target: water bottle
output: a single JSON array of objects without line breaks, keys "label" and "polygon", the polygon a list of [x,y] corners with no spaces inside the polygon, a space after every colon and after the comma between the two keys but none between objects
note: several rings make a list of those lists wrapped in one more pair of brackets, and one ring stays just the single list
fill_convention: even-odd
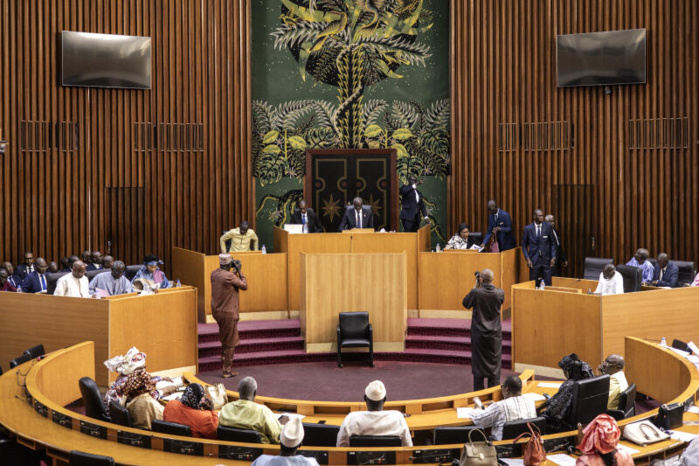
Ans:
[{"label": "water bottle", "polygon": [[20,285],[19,285],[16,287],[17,293],[22,293],[22,289]]},{"label": "water bottle", "polygon": [[539,289],[541,290],[545,290],[545,284],[543,280],[540,283]]},{"label": "water bottle", "polygon": [[182,286],[179,277],[176,281],[175,287],[178,288]]},{"label": "water bottle", "polygon": [[660,346],[665,347],[667,346],[666,338],[664,337],[662,337],[660,344]]},{"label": "water bottle", "polygon": [[266,246],[263,244],[261,248],[261,252],[262,254],[266,254]]},{"label": "water bottle", "polygon": [[435,251],[438,253],[442,252],[441,249],[441,247],[439,243],[437,243],[436,246]]}]

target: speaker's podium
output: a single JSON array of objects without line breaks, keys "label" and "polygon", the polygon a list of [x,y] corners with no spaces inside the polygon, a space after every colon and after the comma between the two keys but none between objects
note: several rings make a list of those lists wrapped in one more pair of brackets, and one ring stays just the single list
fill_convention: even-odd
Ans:
[{"label": "speaker's podium", "polygon": [[367,311],[373,328],[374,351],[400,352],[404,351],[407,320],[407,253],[365,254],[359,253],[341,254],[300,254],[300,311],[301,329],[305,338],[306,352],[311,353],[336,351],[337,345],[337,328],[340,312]]}]

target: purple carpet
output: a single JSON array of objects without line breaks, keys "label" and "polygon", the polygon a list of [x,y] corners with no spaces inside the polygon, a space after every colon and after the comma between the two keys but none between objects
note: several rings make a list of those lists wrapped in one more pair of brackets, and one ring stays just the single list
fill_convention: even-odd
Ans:
[{"label": "purple carpet", "polygon": [[[255,378],[258,384],[258,395],[263,396],[304,400],[331,401],[362,401],[365,387],[370,382],[377,379],[382,380],[386,386],[389,400],[401,400],[418,399],[453,395],[473,391],[470,366],[386,361],[378,361],[373,369],[365,363],[359,362],[346,363],[344,368],[339,368],[335,362],[321,362],[298,364],[283,364],[239,367],[240,376],[228,379],[221,378],[219,370],[200,373],[199,378],[211,384],[223,383],[227,389],[236,391],[241,377],[250,376]],[[503,370],[501,376],[503,380],[514,372]]]}]

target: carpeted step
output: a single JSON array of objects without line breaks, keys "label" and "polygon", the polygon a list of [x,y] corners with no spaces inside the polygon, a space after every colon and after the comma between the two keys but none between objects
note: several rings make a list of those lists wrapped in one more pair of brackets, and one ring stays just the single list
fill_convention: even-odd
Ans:
[{"label": "carpeted step", "polygon": [[[471,319],[449,319],[413,318],[409,318],[407,322],[407,335],[437,336],[470,336]],[[502,322],[503,339],[511,339],[511,320],[508,319]]]},{"label": "carpeted step", "polygon": [[[300,336],[300,320],[296,319],[286,320],[247,321],[239,322],[238,327],[239,336],[240,340],[253,339],[270,338],[296,337]],[[215,323],[207,324],[199,323],[198,326],[199,343],[218,341],[218,325]]]},{"label": "carpeted step", "polygon": [[[236,349],[236,354],[256,352],[262,352],[278,350],[289,350],[304,349],[304,339],[300,336],[292,336],[288,337],[249,339],[241,339]],[[220,354],[221,346],[218,338],[214,341],[210,341],[199,343],[199,357],[215,356]]]},{"label": "carpeted step", "polygon": [[[470,336],[466,337],[463,336],[455,337],[419,335],[408,335],[406,338],[406,349],[434,349],[458,351],[471,351],[471,340]],[[511,354],[511,341],[503,338],[502,345],[503,354]]]}]

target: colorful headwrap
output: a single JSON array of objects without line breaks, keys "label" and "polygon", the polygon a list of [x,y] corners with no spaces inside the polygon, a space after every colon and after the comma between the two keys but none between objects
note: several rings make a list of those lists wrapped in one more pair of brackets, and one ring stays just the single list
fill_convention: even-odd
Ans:
[{"label": "colorful headwrap", "polygon": [[180,402],[192,409],[200,409],[201,401],[205,394],[204,388],[200,384],[196,383],[193,383],[188,385],[180,399]]},{"label": "colorful headwrap", "polygon": [[600,414],[583,430],[584,436],[581,443],[578,447],[584,454],[591,455],[596,453],[607,454],[613,451],[617,448],[621,433],[615,420],[611,416],[604,414]]},{"label": "colorful headwrap", "polygon": [[116,372],[125,375],[131,374],[135,370],[142,367],[145,367],[146,361],[146,354],[139,351],[136,347],[132,347],[125,355],[116,356],[104,362],[105,366],[112,372]]},{"label": "colorful headwrap", "polygon": [[570,379],[579,380],[592,377],[594,375],[590,366],[585,362],[579,359],[576,353],[572,353],[564,357],[558,364],[561,369],[567,372]]}]

